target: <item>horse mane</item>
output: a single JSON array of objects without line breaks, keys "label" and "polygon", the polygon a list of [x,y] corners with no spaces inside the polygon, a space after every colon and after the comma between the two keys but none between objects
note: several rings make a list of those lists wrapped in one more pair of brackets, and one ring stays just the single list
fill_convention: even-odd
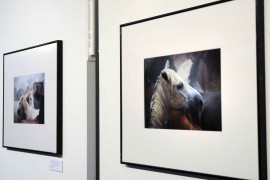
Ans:
[{"label": "horse mane", "polygon": [[164,89],[162,87],[162,79],[161,75],[159,76],[158,77],[156,83],[154,86],[154,92],[151,100],[150,109],[150,128],[164,128],[165,125],[166,127],[167,121],[167,116],[168,112],[167,107],[167,103],[165,97]]}]

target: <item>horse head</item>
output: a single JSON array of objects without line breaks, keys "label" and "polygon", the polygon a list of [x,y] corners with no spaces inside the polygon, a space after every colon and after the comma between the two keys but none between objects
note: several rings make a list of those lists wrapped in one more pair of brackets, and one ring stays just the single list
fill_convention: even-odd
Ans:
[{"label": "horse head", "polygon": [[185,82],[174,70],[168,69],[164,69],[161,73],[162,84],[164,89],[163,93],[165,97],[167,105],[170,110],[179,111],[183,112],[190,120],[198,125],[200,125],[200,119],[202,111],[203,105],[203,101],[202,97],[199,93],[198,91],[197,91]]},{"label": "horse head", "polygon": [[29,91],[29,93],[28,102],[31,107],[34,108],[34,100],[33,91]]}]

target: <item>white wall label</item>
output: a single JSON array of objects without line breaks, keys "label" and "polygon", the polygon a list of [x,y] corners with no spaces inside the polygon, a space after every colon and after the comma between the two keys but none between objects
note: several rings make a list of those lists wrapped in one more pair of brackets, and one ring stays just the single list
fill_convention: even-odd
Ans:
[{"label": "white wall label", "polygon": [[63,172],[63,160],[59,158],[50,158],[49,161],[49,170],[60,172]]}]

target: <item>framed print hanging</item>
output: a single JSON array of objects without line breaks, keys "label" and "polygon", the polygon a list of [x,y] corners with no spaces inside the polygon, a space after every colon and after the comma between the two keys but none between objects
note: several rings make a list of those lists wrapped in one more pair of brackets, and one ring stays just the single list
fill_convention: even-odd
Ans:
[{"label": "framed print hanging", "polygon": [[264,179],[266,175],[266,144],[265,109],[264,58],[263,1],[257,0],[226,0],[206,4],[120,25],[121,43],[121,164],[138,166],[142,168],[151,168],[158,171],[181,172],[200,174],[206,178],[210,177],[244,179]]},{"label": "framed print hanging", "polygon": [[3,85],[4,89],[3,94],[3,146],[11,149],[15,149],[35,152],[45,153],[53,155],[58,155],[62,153],[62,41],[55,41],[7,53],[3,55]]}]

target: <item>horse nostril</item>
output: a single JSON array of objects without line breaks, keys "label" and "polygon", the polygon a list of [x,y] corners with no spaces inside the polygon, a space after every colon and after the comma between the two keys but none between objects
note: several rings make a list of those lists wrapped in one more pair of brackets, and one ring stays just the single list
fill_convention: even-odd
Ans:
[{"label": "horse nostril", "polygon": [[203,106],[203,101],[201,99],[199,102],[200,107],[201,106]]},{"label": "horse nostril", "polygon": [[202,107],[203,105],[203,101],[201,96],[200,95],[196,95],[194,98],[194,104],[195,106],[199,106]]}]

